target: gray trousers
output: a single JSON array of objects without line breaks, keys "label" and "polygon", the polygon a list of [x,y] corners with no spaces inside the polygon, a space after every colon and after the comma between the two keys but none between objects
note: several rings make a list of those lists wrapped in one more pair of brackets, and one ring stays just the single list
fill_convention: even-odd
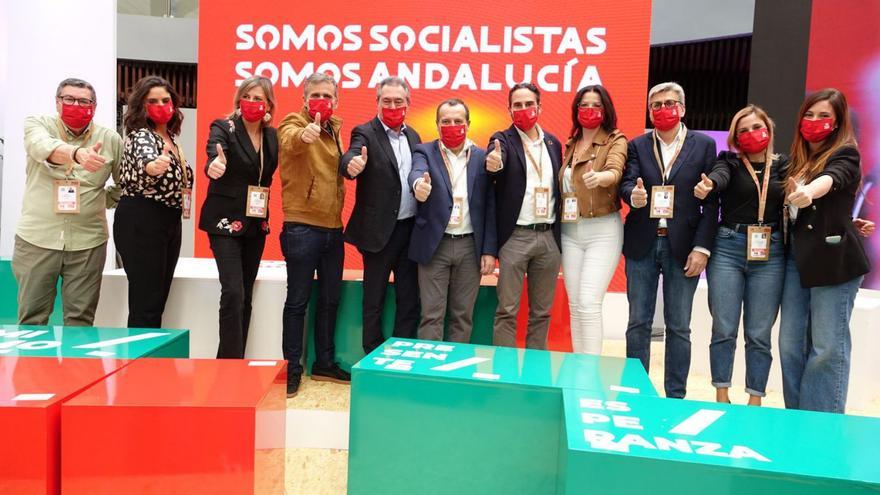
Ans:
[{"label": "gray trousers", "polygon": [[561,253],[555,241],[552,230],[541,232],[516,228],[500,250],[499,255],[500,272],[497,288],[498,304],[495,315],[493,345],[512,347],[516,345],[517,318],[522,294],[524,277],[528,277],[528,292],[529,314],[526,339],[526,347],[532,349],[546,349],[546,345],[550,319],[550,311],[553,303],[561,259]]},{"label": "gray trousers", "polygon": [[443,237],[433,257],[428,264],[420,264],[418,270],[419,287],[421,300],[421,320],[418,330],[418,339],[443,341],[444,331],[444,318],[448,310],[449,320],[448,340],[454,342],[469,343],[472,331],[474,307],[481,281],[480,266],[477,264],[473,237],[453,238]]},{"label": "gray trousers", "polygon": [[60,276],[63,308],[63,322],[65,326],[92,326],[99,298],[103,271],[106,255],[106,243],[90,249],[74,251],[55,250],[42,248],[29,243],[15,235],[14,251],[12,261],[12,270],[18,284],[18,313],[19,325],[46,325],[52,312],[57,290],[57,284]]}]

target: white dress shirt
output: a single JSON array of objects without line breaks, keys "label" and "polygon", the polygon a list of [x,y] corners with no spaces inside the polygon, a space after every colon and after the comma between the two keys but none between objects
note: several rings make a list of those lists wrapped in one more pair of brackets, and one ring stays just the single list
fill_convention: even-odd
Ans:
[{"label": "white dress shirt", "polygon": [[398,169],[401,186],[401,197],[397,219],[401,220],[414,217],[417,209],[416,201],[411,191],[408,187],[408,177],[412,167],[412,154],[406,134],[402,131],[406,128],[405,124],[401,126],[400,132],[396,132],[382,122],[382,125],[385,131],[397,162]]},{"label": "white dress shirt", "polygon": [[[538,136],[533,142],[524,132],[517,128],[524,147],[526,174],[526,186],[523,201],[517,221],[517,225],[529,225],[539,223],[555,223],[555,200],[553,192],[553,167],[549,152],[545,144],[543,131],[537,124]],[[534,191],[536,187],[543,187],[547,189],[549,197],[548,202],[548,216],[544,218],[535,218],[535,196]],[[530,154],[540,166],[542,173],[540,177],[528,156]]]},{"label": "white dress shirt", "polygon": [[451,150],[445,147],[442,142],[438,142],[441,151],[445,156],[452,170],[452,174],[450,177],[450,183],[452,186],[452,198],[462,198],[461,217],[461,223],[457,226],[447,226],[445,233],[455,235],[460,235],[473,233],[473,227],[470,217],[469,206],[467,161],[469,157],[469,150],[473,143],[467,139],[462,149],[457,155]]}]

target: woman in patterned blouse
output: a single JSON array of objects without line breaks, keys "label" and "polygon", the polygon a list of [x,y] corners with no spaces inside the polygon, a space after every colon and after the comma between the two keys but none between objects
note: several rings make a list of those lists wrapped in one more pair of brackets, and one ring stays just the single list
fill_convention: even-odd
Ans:
[{"label": "woman in patterned blouse", "polygon": [[114,225],[114,239],[128,279],[129,327],[152,328],[161,327],[163,314],[181,245],[181,217],[189,218],[192,196],[192,171],[175,139],[180,133],[183,116],[179,109],[180,98],[168,81],[156,76],[146,76],[136,83],[128,99],[128,108],[123,118],[124,136],[124,151],[120,174],[122,197],[116,211]]}]

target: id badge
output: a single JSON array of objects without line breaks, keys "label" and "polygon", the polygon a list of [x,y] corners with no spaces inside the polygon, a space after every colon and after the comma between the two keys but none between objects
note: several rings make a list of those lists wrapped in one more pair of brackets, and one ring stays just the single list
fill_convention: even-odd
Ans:
[{"label": "id badge", "polygon": [[651,193],[650,218],[665,218],[669,219],[673,218],[674,194],[674,186],[652,186]]},{"label": "id badge", "polygon": [[764,226],[749,226],[747,230],[747,261],[769,261],[771,238],[771,228]]},{"label": "id badge", "polygon": [[247,196],[246,217],[267,218],[268,209],[269,189],[267,188],[255,186],[248,186]]},{"label": "id badge", "polygon": [[462,215],[463,207],[463,203],[464,199],[460,197],[454,197],[453,200],[452,210],[448,224],[448,227],[455,227],[460,226],[463,220]]},{"label": "id badge", "polygon": [[189,188],[184,188],[181,190],[182,206],[182,219],[188,219],[191,217],[192,197],[192,190]]},{"label": "id badge", "polygon": [[577,222],[579,217],[579,212],[578,199],[575,193],[565,193],[563,196],[563,204],[562,223],[568,223]]},{"label": "id badge", "polygon": [[77,180],[54,180],[55,199],[54,204],[54,212],[61,214],[78,214],[80,211],[80,182]]},{"label": "id badge", "polygon": [[543,187],[536,187],[534,190],[534,214],[535,218],[548,218],[549,214],[549,195],[550,193],[549,188]]}]

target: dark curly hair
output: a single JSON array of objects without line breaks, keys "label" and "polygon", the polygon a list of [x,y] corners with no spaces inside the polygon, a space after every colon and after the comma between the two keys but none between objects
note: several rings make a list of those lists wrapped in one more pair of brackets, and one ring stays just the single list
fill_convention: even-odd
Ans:
[{"label": "dark curly hair", "polygon": [[159,76],[151,75],[142,78],[135,83],[129,95],[127,103],[128,107],[123,117],[123,128],[126,135],[144,127],[155,128],[155,124],[148,118],[146,110],[146,98],[152,88],[159,87],[164,87],[170,95],[174,109],[174,113],[167,125],[168,135],[175,136],[180,134],[183,115],[180,109],[181,98],[168,81]]}]

